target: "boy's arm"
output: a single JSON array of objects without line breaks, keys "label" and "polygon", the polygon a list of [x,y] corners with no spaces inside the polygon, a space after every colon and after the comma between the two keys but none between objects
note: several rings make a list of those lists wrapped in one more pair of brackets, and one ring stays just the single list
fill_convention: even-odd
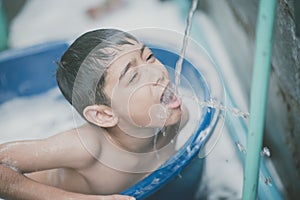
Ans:
[{"label": "boy's arm", "polygon": [[55,199],[64,200],[120,200],[131,200],[131,197],[120,195],[101,196],[99,195],[87,195],[76,193],[69,192],[53,187],[41,184],[30,179],[21,174],[16,172],[8,167],[0,165],[0,197],[9,200],[26,200],[30,199],[39,200],[51,200]]},{"label": "boy's arm", "polygon": [[130,197],[118,195],[105,196],[87,195],[65,191],[57,188],[45,185],[32,180],[22,174],[26,173],[62,167],[71,167],[77,169],[83,168],[92,161],[92,157],[84,148],[79,137],[77,135],[75,130],[54,136],[44,140],[30,141],[16,142],[0,145],[0,197],[7,199],[37,199],[35,200],[44,199],[84,199],[88,200],[99,199],[124,199],[128,199]]},{"label": "boy's arm", "polygon": [[63,199],[61,200],[68,199],[88,199],[92,200],[97,198],[92,196],[87,198],[87,196],[75,193],[66,192],[66,191],[56,188],[41,184],[30,179],[26,177],[22,174],[15,171],[9,167],[7,167],[4,165],[0,165],[0,190],[1,192],[0,197],[8,200],[13,199],[21,200],[22,199],[31,199],[40,200]]},{"label": "boy's arm", "polygon": [[[85,148],[82,143],[80,138],[77,134],[76,130],[72,130],[50,137],[46,139],[38,140],[18,141],[4,144],[0,145],[0,163],[15,169],[22,173],[28,173],[45,170],[64,167],[69,167],[75,169],[80,169],[85,167],[90,164],[93,158]],[[95,149],[97,146],[92,144],[95,148],[93,150],[98,152],[100,148],[99,149]],[[89,141],[86,140],[85,143]]]}]

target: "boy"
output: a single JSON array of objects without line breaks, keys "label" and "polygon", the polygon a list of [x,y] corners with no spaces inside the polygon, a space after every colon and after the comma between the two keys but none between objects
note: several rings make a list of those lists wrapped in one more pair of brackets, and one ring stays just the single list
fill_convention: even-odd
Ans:
[{"label": "boy", "polygon": [[62,57],[56,75],[59,88],[64,96],[88,123],[76,128],[43,140],[7,143],[0,146],[0,196],[9,199],[126,199],[130,197],[119,195],[110,195],[120,192],[139,181],[160,165],[174,153],[174,140],[179,129],[186,120],[186,111],[181,109],[181,100],[171,91],[169,75],[166,69],[153,55],[151,50],[127,33],[113,29],[100,29],[83,34],[72,44]]}]

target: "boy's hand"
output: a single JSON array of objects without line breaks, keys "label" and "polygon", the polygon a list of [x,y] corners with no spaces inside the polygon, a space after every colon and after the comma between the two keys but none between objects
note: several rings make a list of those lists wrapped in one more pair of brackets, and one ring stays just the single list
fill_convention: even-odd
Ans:
[{"label": "boy's hand", "polygon": [[75,193],[67,193],[69,194],[65,195],[63,199],[83,200],[137,200],[133,197],[131,197],[129,196],[116,194],[112,195],[90,195]]},{"label": "boy's hand", "polygon": [[123,195],[119,195],[115,194],[116,195],[104,195],[106,196],[102,195],[80,195],[80,197],[76,198],[78,197],[72,197],[72,199],[77,200],[137,200],[133,197]]},{"label": "boy's hand", "polygon": [[122,195],[110,195],[108,196],[99,196],[99,198],[95,198],[95,200],[97,199],[98,200],[137,200],[133,197]]}]

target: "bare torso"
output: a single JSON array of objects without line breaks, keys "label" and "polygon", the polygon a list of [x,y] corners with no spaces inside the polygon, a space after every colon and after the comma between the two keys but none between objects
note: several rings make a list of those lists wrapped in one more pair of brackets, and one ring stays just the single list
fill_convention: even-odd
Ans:
[{"label": "bare torso", "polygon": [[[92,131],[88,125],[86,125],[74,130],[80,132],[76,134],[79,137],[80,143],[85,151],[85,155],[90,157],[86,163],[79,168],[61,168],[48,170],[27,174],[27,176],[37,181],[69,191],[91,194],[111,194],[120,192],[131,186],[146,176],[153,171],[174,153],[174,144],[170,143],[162,148],[157,152],[156,151],[145,153],[136,153],[125,151],[116,145],[109,141],[109,138],[105,137],[105,134],[99,134],[99,132]],[[161,137],[158,141],[158,145],[162,146],[171,139],[167,137]]]}]

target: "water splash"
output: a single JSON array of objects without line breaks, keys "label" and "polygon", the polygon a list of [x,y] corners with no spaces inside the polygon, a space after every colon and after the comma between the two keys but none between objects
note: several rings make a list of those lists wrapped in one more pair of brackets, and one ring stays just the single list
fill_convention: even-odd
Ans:
[{"label": "water splash", "polygon": [[178,175],[177,175],[180,180],[182,177],[182,176],[179,172]]},{"label": "water splash", "polygon": [[239,151],[245,154],[246,154],[246,150],[244,146],[239,142],[235,142],[236,145]]},{"label": "water splash", "polygon": [[[200,106],[202,108],[206,107],[211,108],[218,109],[225,112],[227,111],[233,115],[237,117],[241,117],[245,119],[247,119],[251,113],[243,111],[237,108],[229,107],[224,105],[219,101],[213,98],[212,98],[209,100],[204,101],[200,101],[197,97],[193,96],[181,95],[183,97],[188,98],[196,102],[196,104]],[[206,111],[209,113],[212,111],[209,109]]]},{"label": "water splash", "polygon": [[156,131],[156,132],[154,136],[153,143],[153,148],[155,152],[156,158],[159,159],[159,157],[160,157],[158,152],[157,149],[157,141],[160,130]]},{"label": "water splash", "polygon": [[266,185],[271,186],[272,186],[272,178],[269,176],[265,177],[265,180],[264,181]]},{"label": "water splash", "polygon": [[183,42],[181,50],[178,61],[176,62],[175,73],[175,92],[178,93],[178,87],[180,84],[180,76],[182,68],[183,61],[185,54],[186,49],[188,44],[188,36],[189,38],[192,22],[192,18],[197,7],[198,1],[199,0],[193,0],[190,8],[189,11],[187,19],[187,22],[184,35]]},{"label": "water splash", "polygon": [[247,119],[249,117],[250,113],[248,112],[241,111],[240,109],[236,108],[228,108],[229,112],[232,114],[237,117],[241,117],[245,119]]},{"label": "water splash", "polygon": [[186,150],[188,154],[189,157],[191,153],[191,148],[189,144],[186,148]]},{"label": "water splash", "polygon": [[271,153],[268,147],[264,147],[261,152],[262,157],[263,156],[270,157],[271,155]]},{"label": "water splash", "polygon": [[231,113],[232,114],[237,117],[241,117],[245,119],[247,119],[249,117],[249,113],[247,112],[241,111],[240,109],[236,108],[227,107],[225,106],[220,102],[214,99],[210,99],[209,101],[204,101],[197,103],[202,107],[206,107],[218,109],[222,111],[227,111]]},{"label": "water splash", "polygon": [[155,178],[151,183],[151,184],[155,185],[160,183],[160,179],[159,178]]}]

